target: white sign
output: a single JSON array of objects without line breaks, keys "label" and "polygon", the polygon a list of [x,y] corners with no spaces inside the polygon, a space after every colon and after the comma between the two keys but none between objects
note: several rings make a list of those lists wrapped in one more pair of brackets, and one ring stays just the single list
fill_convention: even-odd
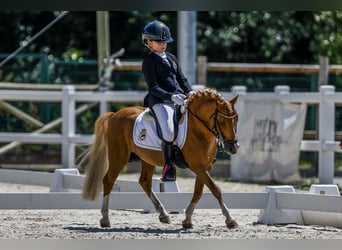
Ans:
[{"label": "white sign", "polygon": [[283,103],[275,99],[273,100],[245,100],[242,110],[239,110],[238,137],[240,148],[237,154],[231,157],[231,177],[236,180],[243,181],[275,181],[283,183],[289,183],[299,181],[300,177],[298,167],[300,151],[300,144],[303,137],[306,113],[306,103],[298,105],[294,104]]}]

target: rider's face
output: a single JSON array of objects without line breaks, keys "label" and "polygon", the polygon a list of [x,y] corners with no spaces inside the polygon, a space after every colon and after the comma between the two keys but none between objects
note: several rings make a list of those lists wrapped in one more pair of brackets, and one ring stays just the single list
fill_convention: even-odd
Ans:
[{"label": "rider's face", "polygon": [[156,52],[165,52],[167,48],[167,43],[163,42],[149,41],[149,45],[152,50]]}]

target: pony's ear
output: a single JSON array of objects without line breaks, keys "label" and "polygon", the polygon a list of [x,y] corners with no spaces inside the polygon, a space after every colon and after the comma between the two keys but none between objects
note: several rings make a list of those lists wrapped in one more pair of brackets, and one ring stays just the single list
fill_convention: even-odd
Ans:
[{"label": "pony's ear", "polygon": [[238,95],[236,96],[232,99],[230,101],[231,104],[234,105],[235,105],[236,102],[239,96]]}]

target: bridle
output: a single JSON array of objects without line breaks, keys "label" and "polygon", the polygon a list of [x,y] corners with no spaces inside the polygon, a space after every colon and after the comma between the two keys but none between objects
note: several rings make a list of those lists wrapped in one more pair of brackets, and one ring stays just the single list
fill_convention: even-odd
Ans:
[{"label": "bridle", "polygon": [[[213,117],[214,121],[212,128],[208,126],[206,121],[205,121],[200,118],[188,108],[189,113],[191,114],[203,124],[218,140],[218,147],[220,151],[222,151],[225,145],[232,146],[233,146],[238,142],[235,138],[231,140],[226,139],[223,134],[222,129],[219,124],[218,122],[218,118],[216,117],[220,116],[226,119],[230,119],[233,120],[236,116],[237,118],[237,112],[232,115],[227,115],[223,113],[218,110],[218,106],[216,104],[216,108],[214,112],[214,113],[209,116],[209,121],[208,121],[210,124],[210,121]],[[237,129],[235,127],[234,131],[234,135],[236,134]],[[223,143],[224,146],[223,147],[222,144]]]}]

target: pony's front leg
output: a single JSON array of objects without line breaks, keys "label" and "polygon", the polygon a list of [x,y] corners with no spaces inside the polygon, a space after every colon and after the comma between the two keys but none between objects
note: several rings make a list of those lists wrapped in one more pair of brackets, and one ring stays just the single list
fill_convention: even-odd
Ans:
[{"label": "pony's front leg", "polygon": [[182,221],[182,225],[184,229],[192,229],[193,227],[192,220],[192,216],[197,203],[193,202],[191,202],[187,208],[185,212],[185,220]]},{"label": "pony's front leg", "polygon": [[[222,197],[222,193],[219,187],[215,184],[208,171],[204,170],[205,171],[197,171],[197,173],[194,197],[192,201],[192,203],[197,203],[202,194],[203,190],[203,183],[207,186],[218,201],[221,208],[223,214],[226,218],[225,222],[227,227],[231,229],[238,227],[238,226],[237,222],[233,219],[229,212],[227,207],[223,201]],[[194,208],[194,205],[190,204],[188,208],[189,210],[189,215],[187,215],[190,219],[188,219],[191,223],[191,216],[193,212]],[[197,188],[200,187],[202,186],[201,190]],[[198,194],[196,197],[196,193],[200,194],[200,197]],[[197,197],[197,199],[194,198]],[[199,193],[200,190],[201,192]],[[183,225],[184,227],[184,222]]]},{"label": "pony's front leg", "polygon": [[103,201],[101,210],[102,218],[100,221],[101,228],[102,227],[110,227],[109,212],[109,198],[110,194],[103,196]]},{"label": "pony's front leg", "polygon": [[153,203],[156,210],[159,214],[159,218],[160,222],[170,224],[171,222],[170,216],[169,215],[161,202],[158,198],[153,190],[151,190],[150,198],[152,202]]},{"label": "pony's front leg", "polygon": [[220,204],[223,215],[226,217],[226,222],[225,220],[226,226],[230,229],[232,229],[238,227],[238,223],[232,218],[228,210],[228,209],[224,203],[222,203]]},{"label": "pony's front leg", "polygon": [[233,219],[229,212],[227,207],[223,201],[222,197],[222,193],[219,187],[213,182],[212,178],[208,175],[207,174],[208,180],[208,187],[211,191],[212,193],[217,199],[221,208],[223,214],[226,218],[225,222],[227,227],[230,229],[232,229],[238,227],[238,226],[237,222]]},{"label": "pony's front leg", "polygon": [[196,177],[194,189],[194,193],[191,201],[189,205],[186,209],[185,214],[185,220],[182,221],[182,225],[184,229],[192,229],[193,227],[192,220],[192,216],[198,201],[199,201],[201,197],[203,192],[204,184],[200,179]]}]

